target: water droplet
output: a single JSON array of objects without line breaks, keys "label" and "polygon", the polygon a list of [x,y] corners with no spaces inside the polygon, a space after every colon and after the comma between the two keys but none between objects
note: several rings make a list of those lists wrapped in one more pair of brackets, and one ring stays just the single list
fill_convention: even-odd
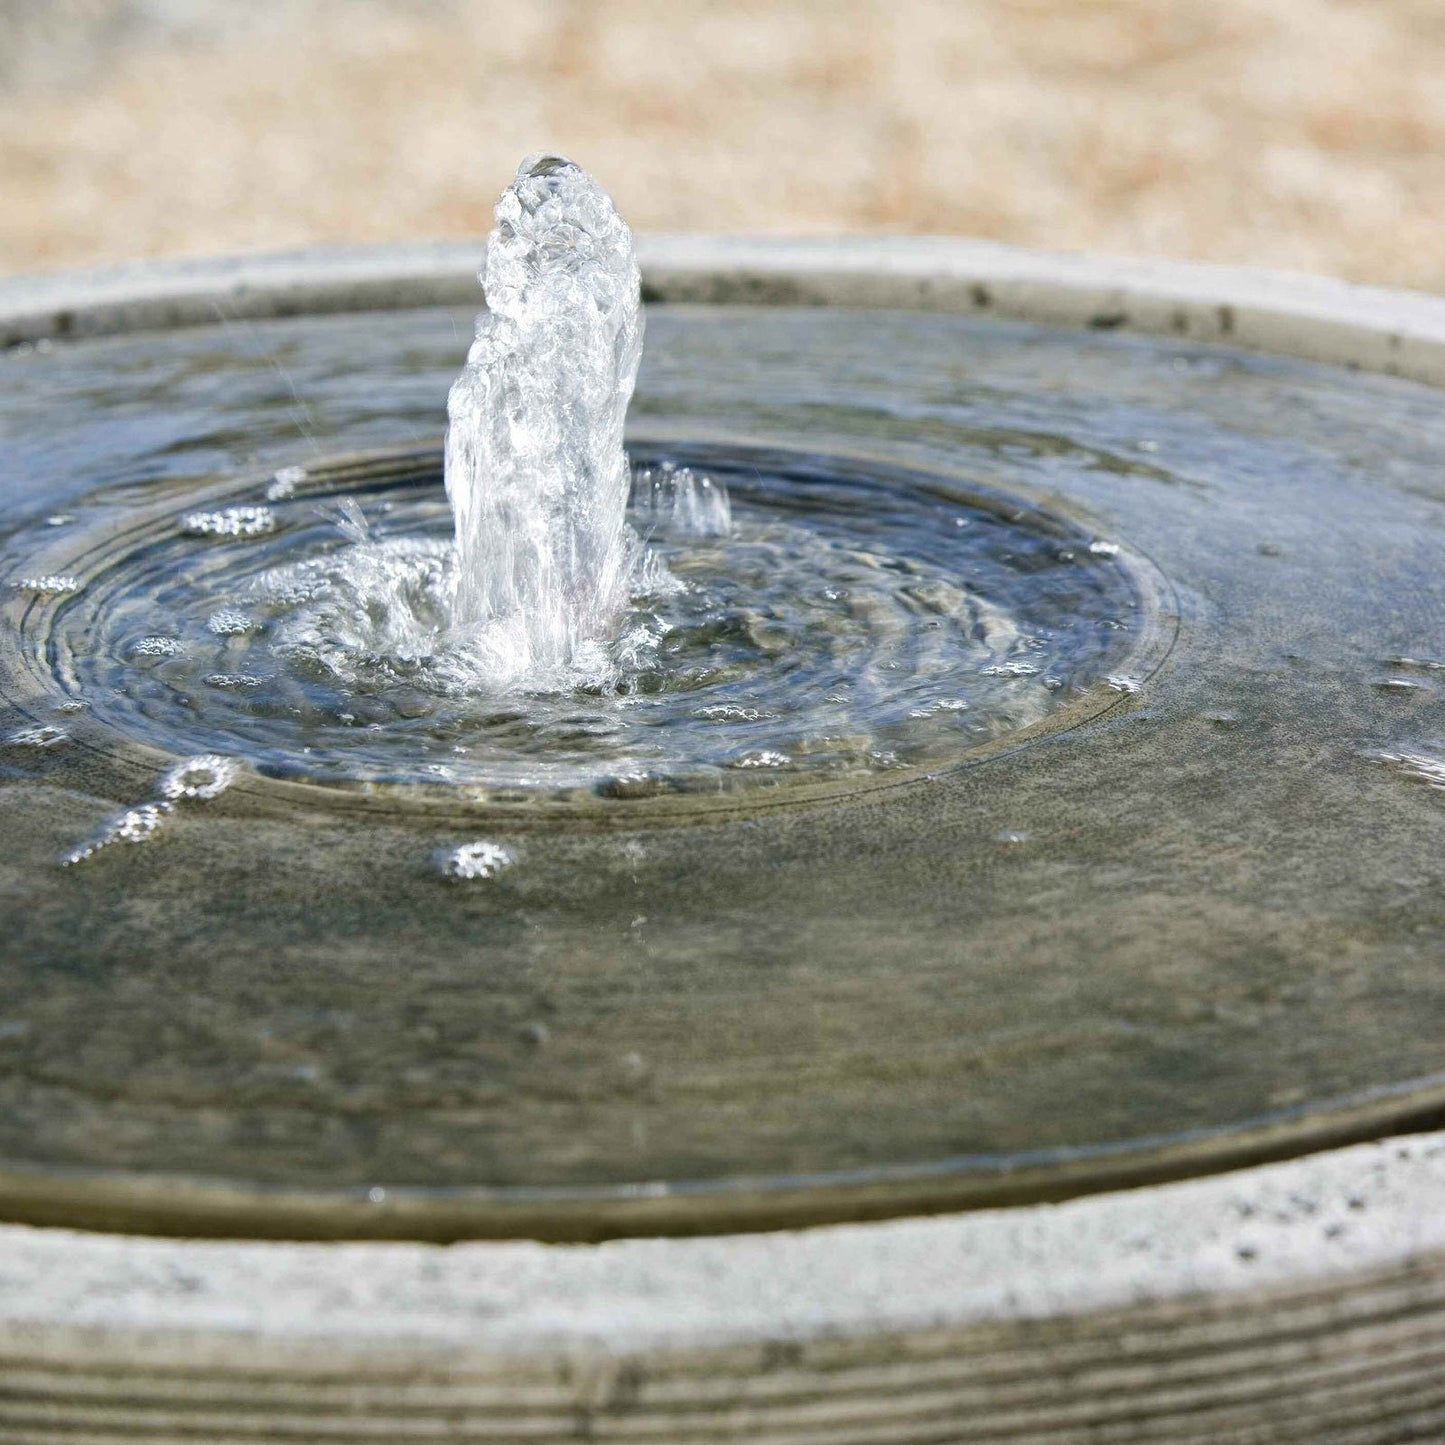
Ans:
[{"label": "water droplet", "polygon": [[1040,669],[1035,664],[1022,661],[1007,661],[987,666],[980,671],[983,676],[1014,678],[1036,675]]},{"label": "water droplet", "polygon": [[45,525],[52,527],[61,527],[71,524],[75,519],[73,514],[65,513],[57,513],[45,517]]},{"label": "water droplet", "polygon": [[385,1188],[374,1186],[367,1191],[367,1196],[368,1202],[375,1205],[379,1205],[385,1202],[387,1196]]},{"label": "water droplet", "polygon": [[724,483],[689,468],[666,463],[656,468],[643,467],[633,470],[630,505],[635,523],[645,535],[660,531],[676,536],[700,538],[728,536],[732,530],[731,501]]},{"label": "water droplet", "polygon": [[163,798],[175,801],[183,799],[200,800],[213,799],[232,785],[238,773],[238,766],[234,760],[217,754],[204,754],[192,757],[174,766],[164,774],[159,783],[159,791]]},{"label": "water droplet", "polygon": [[13,590],[39,596],[58,596],[79,592],[84,584],[77,578],[68,574],[42,574],[42,575],[23,577],[14,581],[11,585]]},{"label": "water droplet", "polygon": [[286,466],[276,471],[264,494],[266,502],[277,502],[289,499],[295,495],[297,487],[307,479],[308,474],[306,468],[299,466]]},{"label": "water droplet", "polygon": [[14,745],[42,748],[49,748],[67,740],[69,735],[65,729],[53,724],[37,724],[21,728],[9,734],[6,741]]},{"label": "water droplet", "polygon": [[995,834],[995,841],[1003,845],[1010,846],[1020,845],[1028,841],[1028,833],[1021,831],[1005,830]]},{"label": "water droplet", "polygon": [[1091,554],[1102,557],[1116,557],[1120,551],[1119,544],[1104,540],[1095,540],[1090,542],[1088,549]]},{"label": "water droplet", "polygon": [[1388,693],[1406,694],[1429,690],[1426,684],[1420,680],[1406,677],[1392,677],[1375,681],[1373,685],[1377,691]]},{"label": "water droplet", "polygon": [[180,530],[188,536],[203,537],[246,538],[268,534],[276,529],[276,517],[269,508],[261,506],[234,506],[214,511],[199,511],[186,514],[180,520]]},{"label": "water droplet", "polygon": [[441,870],[447,877],[465,881],[491,879],[516,861],[511,851],[502,845],[487,840],[478,840],[461,845],[442,854],[439,861]]}]

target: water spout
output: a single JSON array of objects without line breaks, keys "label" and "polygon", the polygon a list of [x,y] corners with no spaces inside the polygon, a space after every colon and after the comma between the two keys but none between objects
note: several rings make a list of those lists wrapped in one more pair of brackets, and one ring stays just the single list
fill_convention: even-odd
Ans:
[{"label": "water spout", "polygon": [[464,370],[451,389],[444,478],[455,517],[457,572],[454,624],[458,635],[485,657],[496,680],[546,685],[594,665],[609,624],[625,604],[644,553],[626,518],[630,481],[622,430],[642,350],[640,280],[629,229],[604,191],[585,170],[559,156],[541,154],[527,158],[497,205],[482,278],[487,299]]}]

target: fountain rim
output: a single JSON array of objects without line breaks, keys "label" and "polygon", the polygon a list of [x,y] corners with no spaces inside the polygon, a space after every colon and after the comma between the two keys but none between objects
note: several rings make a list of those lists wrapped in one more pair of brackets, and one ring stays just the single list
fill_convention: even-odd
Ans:
[{"label": "fountain rim", "polygon": [[[736,236],[642,234],[636,239],[645,302],[911,309],[1210,342],[1445,385],[1445,297],[1360,285],[1312,274],[1156,259],[1038,251],[991,242],[943,237],[752,238]],[[321,248],[246,256],[155,261],[88,270],[0,278],[0,349],[41,341],[72,340],[245,319],[476,303],[482,242],[452,241],[421,244]]]},{"label": "fountain rim", "polygon": [[[643,234],[636,239],[645,302],[915,309],[1214,342],[1445,386],[1445,298],[1292,272],[1194,262],[1039,250],[956,237],[767,237]],[[479,240],[281,251],[244,256],[173,260],[0,278],[0,349],[37,341],[58,341],[244,319],[449,305],[475,305],[482,244]]]},{"label": "fountain rim", "polygon": [[[175,1393],[250,1390],[257,1419],[306,1403],[321,1410],[341,1378],[374,1383],[378,1408],[404,1411],[418,1370],[486,1392],[504,1415],[513,1393],[581,1397],[586,1376],[605,1400],[624,1354],[671,1381],[679,1401],[710,1399],[708,1379],[745,1383],[765,1371],[833,1368],[815,1379],[853,1391],[858,1417],[890,1408],[897,1330],[926,1331],[935,1349],[958,1352],[957,1389],[967,1387],[971,1356],[1014,1352],[1020,1378],[1051,1378],[1050,1327],[1071,1346],[1136,1325],[1180,1333],[1159,1346],[1166,1361],[1241,1335],[1279,1350],[1303,1301],[1326,1320],[1357,1320],[1369,1299],[1380,1312],[1413,1279],[1407,1309],[1428,1322],[1441,1308],[1426,1286],[1445,1272],[1445,1215],[1439,1209],[1445,1134],[1350,1145],[1314,1135],[1298,1143],[1305,1156],[1172,1183],[1119,1179],[1087,1198],[762,1235],[619,1239],[591,1250],[517,1240],[451,1246],[374,1241],[320,1243],[103,1237],[18,1225],[0,1227],[0,1361],[35,1375],[60,1370],[57,1399],[69,1410],[76,1378],[99,1379],[82,1414],[113,1397],[113,1418],[150,1418],[140,1396],[159,1391],[180,1410],[201,1409]],[[1255,270],[1034,252],[979,242],[941,239],[757,240],[700,236],[639,239],[648,301],[900,307],[1166,335],[1259,350],[1445,385],[1445,299]],[[150,265],[0,282],[0,346],[251,317],[474,302],[479,242]],[[1242,1207],[1360,1193],[1381,1200],[1360,1240],[1322,1235],[1318,1216]],[[1130,1253],[1142,1230],[1168,1242],[1155,1254]]]}]

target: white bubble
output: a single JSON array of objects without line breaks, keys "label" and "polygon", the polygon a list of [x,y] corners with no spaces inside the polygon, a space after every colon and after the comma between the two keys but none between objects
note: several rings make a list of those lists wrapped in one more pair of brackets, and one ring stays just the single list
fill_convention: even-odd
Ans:
[{"label": "white bubble", "polygon": [[777,715],[758,708],[732,704],[715,704],[694,709],[694,716],[713,721],[739,721],[750,722],[772,718]]},{"label": "white bubble", "polygon": [[450,878],[466,881],[491,879],[515,862],[513,853],[502,845],[487,840],[477,840],[459,846],[444,853],[440,860],[441,871]]},{"label": "white bubble", "polygon": [[183,649],[181,643],[174,639],[161,636],[146,636],[132,643],[128,649],[129,653],[134,656],[153,656],[157,657],[178,655]]},{"label": "white bubble", "polygon": [[172,810],[172,804],[167,801],[145,803],[126,810],[108,819],[92,840],[61,858],[61,866],[72,866],[88,859],[102,849],[116,843],[137,844],[150,840],[159,830]]},{"label": "white bubble", "polygon": [[192,757],[174,766],[164,774],[159,784],[159,791],[164,798],[171,800],[191,799],[196,800],[208,800],[214,798],[231,786],[237,776],[238,768],[235,760],[216,754],[205,754]]},{"label": "white bubble", "polygon": [[11,744],[41,748],[51,747],[67,740],[69,735],[65,729],[53,724],[37,724],[21,728],[9,734],[6,740]]},{"label": "white bubble", "polygon": [[275,515],[265,506],[235,506],[209,512],[201,511],[185,514],[180,521],[180,530],[188,536],[242,538],[259,536],[272,532],[276,525]]},{"label": "white bubble", "polygon": [[210,632],[219,636],[241,635],[257,630],[258,624],[249,615],[234,609],[223,609],[211,615],[207,622],[207,627]]},{"label": "white bubble", "polygon": [[11,584],[14,590],[38,596],[53,596],[64,595],[80,591],[83,585],[80,580],[70,574],[44,574],[19,578]]},{"label": "white bubble", "polygon": [[204,681],[207,685],[220,689],[231,690],[239,690],[255,688],[263,685],[264,679],[257,675],[242,673],[216,673],[205,676]]}]

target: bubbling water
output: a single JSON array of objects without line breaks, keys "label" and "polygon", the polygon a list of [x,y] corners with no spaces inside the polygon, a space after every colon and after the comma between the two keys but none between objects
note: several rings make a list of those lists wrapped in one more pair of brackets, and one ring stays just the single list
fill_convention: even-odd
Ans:
[{"label": "bubbling water", "polygon": [[[1139,602],[1133,563],[1090,551],[1088,532],[982,491],[969,495],[957,478],[854,459],[765,448],[637,441],[628,521],[654,558],[595,647],[598,681],[497,684],[484,651],[456,633],[458,555],[436,461],[425,455],[336,466],[280,505],[274,533],[194,539],[165,521],[126,533],[75,599],[57,604],[47,646],[101,722],[170,752],[240,756],[259,773],[339,784],[420,783],[466,788],[508,802],[750,790],[943,766],[993,739],[1034,726],[1093,687],[1115,699],[1140,685],[1128,664]],[[665,586],[644,591],[647,575],[665,576]]]},{"label": "bubbling water", "polygon": [[622,430],[643,347],[640,278],[629,229],[604,191],[586,171],[557,155],[534,155],[525,160],[497,206],[482,277],[489,309],[480,316],[465,368],[449,392],[445,488],[454,510],[457,560],[450,626],[478,668],[494,684],[522,683],[543,689],[596,680],[607,668],[600,641],[619,616],[648,562],[625,516],[631,483]]}]

